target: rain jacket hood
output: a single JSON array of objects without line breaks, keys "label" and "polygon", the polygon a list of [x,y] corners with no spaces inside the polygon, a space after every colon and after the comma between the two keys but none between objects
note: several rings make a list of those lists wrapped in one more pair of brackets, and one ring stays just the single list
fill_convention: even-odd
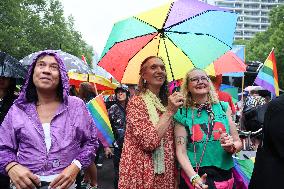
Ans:
[{"label": "rain jacket hood", "polygon": [[60,75],[60,79],[62,83],[63,91],[63,103],[67,105],[68,101],[69,89],[69,81],[66,69],[62,60],[58,55],[56,51],[50,50],[45,50],[38,54],[38,55],[34,60],[32,64],[30,65],[27,76],[26,77],[26,81],[19,96],[15,102],[19,108],[24,109],[25,109],[25,105],[28,103],[26,98],[27,94],[26,95],[28,84],[29,86],[30,82],[33,82],[33,73],[35,65],[38,59],[39,58],[47,55],[54,56],[57,62],[58,62]]}]

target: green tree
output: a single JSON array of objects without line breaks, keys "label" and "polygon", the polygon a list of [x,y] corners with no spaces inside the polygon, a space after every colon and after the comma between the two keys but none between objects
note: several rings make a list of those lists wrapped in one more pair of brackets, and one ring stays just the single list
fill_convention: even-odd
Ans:
[{"label": "green tree", "polygon": [[91,62],[93,54],[93,49],[82,38],[80,32],[76,31],[74,27],[74,19],[71,17],[65,19],[62,5],[59,0],[6,0],[0,2],[0,50],[4,51],[19,59],[20,59],[27,55],[36,51],[47,49],[61,49],[80,58],[83,53],[86,57],[89,64]]},{"label": "green tree", "polygon": [[267,31],[256,34],[256,36],[250,40],[246,47],[246,60],[250,61],[254,60],[258,60],[264,62],[266,59],[269,53],[272,49],[274,46],[275,50],[275,54],[277,63],[278,74],[279,78],[279,84],[280,88],[284,89],[284,47],[284,24],[283,20],[284,16],[284,5],[282,5],[271,10],[269,14],[269,18],[271,23]]}]

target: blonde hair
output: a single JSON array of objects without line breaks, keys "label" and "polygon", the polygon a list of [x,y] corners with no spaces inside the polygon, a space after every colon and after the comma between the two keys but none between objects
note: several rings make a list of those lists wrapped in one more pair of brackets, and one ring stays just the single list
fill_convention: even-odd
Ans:
[{"label": "blonde hair", "polygon": [[189,71],[188,71],[183,79],[182,85],[181,87],[181,91],[182,93],[186,98],[184,105],[186,107],[192,107],[194,104],[192,98],[192,96],[188,89],[189,77],[192,72],[198,70],[204,72],[208,78],[209,86],[208,100],[210,104],[215,104],[219,103],[218,95],[217,94],[214,87],[212,82],[207,74],[204,70],[198,68],[194,68]]}]

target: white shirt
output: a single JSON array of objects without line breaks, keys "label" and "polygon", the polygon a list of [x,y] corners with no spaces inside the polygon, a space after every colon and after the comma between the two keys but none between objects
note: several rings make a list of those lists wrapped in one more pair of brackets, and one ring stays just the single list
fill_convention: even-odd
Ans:
[{"label": "white shirt", "polygon": [[49,152],[51,145],[51,140],[50,127],[50,123],[43,123],[42,125],[44,132],[45,138],[44,138],[46,146],[47,152]]}]

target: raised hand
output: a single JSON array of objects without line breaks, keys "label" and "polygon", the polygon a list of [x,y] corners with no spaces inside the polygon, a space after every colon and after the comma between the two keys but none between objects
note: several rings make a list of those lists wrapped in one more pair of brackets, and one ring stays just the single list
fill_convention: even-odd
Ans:
[{"label": "raised hand", "polygon": [[221,129],[219,129],[220,137],[220,141],[221,145],[224,149],[224,150],[228,152],[233,153],[235,148],[234,145],[233,137]]},{"label": "raised hand", "polygon": [[174,92],[173,94],[168,97],[168,102],[167,111],[172,112],[170,113],[175,114],[179,107],[180,108],[184,103],[185,99],[181,92]]},{"label": "raised hand", "polygon": [[[17,163],[13,162],[8,165],[7,164],[8,171],[9,169],[8,174],[10,178],[16,187],[18,189],[24,189],[28,188],[29,189],[33,189],[39,186],[40,186],[40,182],[39,178],[35,175],[27,168]],[[12,168],[9,168],[10,167]]]}]

